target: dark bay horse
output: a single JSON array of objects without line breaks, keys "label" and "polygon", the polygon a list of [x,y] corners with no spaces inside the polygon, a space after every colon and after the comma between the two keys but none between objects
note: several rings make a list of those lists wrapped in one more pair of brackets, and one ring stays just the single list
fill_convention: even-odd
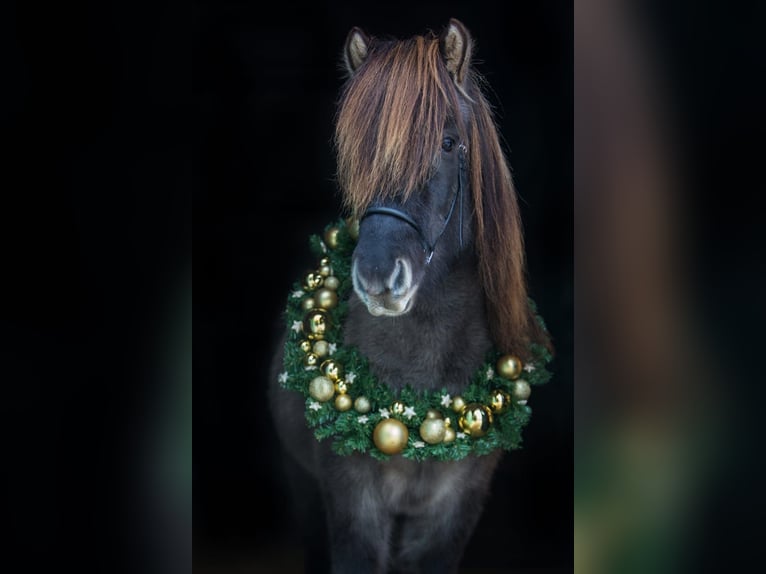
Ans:
[{"label": "dark bay horse", "polygon": [[[271,409],[284,450],[315,483],[321,498],[322,516],[305,505],[306,520],[325,524],[332,573],[456,572],[466,545],[480,517],[494,471],[503,451],[499,437],[525,422],[529,386],[518,374],[534,383],[551,348],[550,337],[527,296],[522,228],[513,184],[481,78],[472,65],[472,37],[464,25],[453,18],[441,34],[427,34],[404,39],[377,39],[354,27],[347,37],[342,56],[348,75],[338,106],[335,137],[339,184],[350,224],[338,232],[351,246],[347,263],[333,249],[338,237],[324,234],[322,268],[295,291],[296,313],[308,312],[305,319],[289,321],[271,370]],[[370,377],[344,375],[333,361],[350,364],[336,342],[363,358]],[[343,309],[342,340],[329,343],[330,309]],[[339,448],[310,427],[346,434]],[[304,394],[285,387],[303,375]],[[497,388],[485,397],[479,387],[488,381]],[[482,367],[495,348],[502,359]],[[296,499],[310,490],[300,486]]]}]

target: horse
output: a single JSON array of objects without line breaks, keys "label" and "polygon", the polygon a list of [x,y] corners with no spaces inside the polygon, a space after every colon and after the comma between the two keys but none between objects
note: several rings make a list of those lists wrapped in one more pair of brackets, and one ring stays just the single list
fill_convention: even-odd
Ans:
[{"label": "horse", "polygon": [[[270,407],[279,439],[296,475],[313,479],[320,506],[301,505],[312,535],[324,526],[328,537],[313,542],[327,548],[332,573],[456,572],[489,496],[492,477],[504,451],[519,446],[519,431],[528,419],[530,383],[545,382],[545,365],[553,351],[552,339],[527,292],[522,224],[514,185],[486,92],[486,82],[473,65],[473,37],[462,21],[452,18],[440,33],[429,32],[403,39],[374,37],[355,26],[347,35],[340,60],[346,74],[335,117],[334,145],[337,157],[337,181],[346,215],[312,242],[321,260],[288,297],[292,302],[270,371]],[[302,483],[293,493],[296,501],[311,490]],[[335,312],[342,313],[342,325],[331,324]]]}]

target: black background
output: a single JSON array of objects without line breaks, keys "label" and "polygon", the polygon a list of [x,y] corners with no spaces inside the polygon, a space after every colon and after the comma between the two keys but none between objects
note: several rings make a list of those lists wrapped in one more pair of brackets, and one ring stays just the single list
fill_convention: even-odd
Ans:
[{"label": "black background", "polygon": [[290,522],[288,495],[278,460],[278,446],[265,400],[266,377],[279,319],[289,288],[312,265],[307,239],[340,213],[333,177],[332,123],[342,78],[339,57],[348,31],[356,25],[373,35],[407,36],[429,30],[440,31],[452,16],[460,18],[476,38],[475,64],[488,80],[521,203],[528,251],[530,291],[556,340],[555,378],[533,396],[534,419],[525,433],[524,448],[507,456],[493,483],[491,499],[465,557],[464,566],[503,569],[521,567],[568,571],[572,565],[573,469],[572,322],[572,8],[563,2],[510,3],[498,14],[497,3],[341,3],[309,4],[298,10],[276,8],[277,14],[267,19],[254,3],[224,4],[202,11],[195,86],[208,125],[200,162],[201,192],[195,199],[196,294],[195,301],[194,501],[195,563],[210,573],[251,566],[258,571],[289,572],[300,560],[297,529]]},{"label": "black background", "polygon": [[[289,572],[267,566],[299,561],[276,455],[277,446],[262,395],[276,320],[288,288],[309,262],[306,237],[337,214],[330,138],[339,83],[338,56],[348,29],[357,24],[373,34],[410,35],[460,17],[477,39],[477,66],[488,78],[521,201],[527,243],[531,292],[553,332],[558,350],[554,379],[533,396],[534,418],[525,432],[525,448],[510,455],[493,484],[493,496],[466,556],[467,567],[571,569],[573,501],[572,313],[573,269],[572,5],[565,2],[485,2],[274,4],[247,2],[145,3],[125,2],[4,3],[0,9],[1,116],[0,193],[0,359],[4,566],[19,563],[19,571],[46,571],[72,564],[81,572],[188,572],[192,543],[182,522],[190,517],[172,496],[148,498],[143,473],[156,422],[168,418],[166,351],[190,295],[192,199],[197,263],[194,429],[194,542],[199,571]],[[714,342],[715,362],[726,366],[720,385],[731,427],[718,478],[699,512],[692,571],[745,570],[763,541],[762,445],[764,281],[762,218],[764,115],[763,9],[755,2],[651,2],[663,86],[679,133],[687,183],[681,202],[691,228],[686,238],[694,274],[689,298]]]}]

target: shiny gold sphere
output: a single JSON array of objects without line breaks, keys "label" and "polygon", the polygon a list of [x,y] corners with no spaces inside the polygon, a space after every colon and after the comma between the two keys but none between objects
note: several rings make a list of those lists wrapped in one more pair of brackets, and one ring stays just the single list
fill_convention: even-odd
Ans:
[{"label": "shiny gold sphere", "polygon": [[513,355],[504,355],[498,359],[496,366],[498,374],[504,378],[512,380],[518,378],[522,371],[523,365],[521,359]]},{"label": "shiny gold sphere", "polygon": [[461,396],[457,396],[453,398],[451,407],[455,413],[461,414],[466,404],[465,400]]},{"label": "shiny gold sphere", "polygon": [[406,447],[409,435],[407,428],[401,421],[391,418],[380,420],[373,432],[373,441],[376,447],[382,452],[386,454],[392,455],[400,453]]},{"label": "shiny gold sphere", "polygon": [[446,428],[451,428],[451,421],[450,417],[446,417],[443,419]]},{"label": "shiny gold sphere", "polygon": [[318,340],[313,342],[311,349],[318,357],[322,357],[326,356],[329,352],[329,343],[324,340]]},{"label": "shiny gold sphere", "polygon": [[346,394],[348,391],[348,383],[341,379],[334,383],[335,389],[337,393],[342,394]]},{"label": "shiny gold sphere", "polygon": [[437,418],[427,418],[422,423],[419,430],[419,434],[424,441],[430,444],[438,444],[444,440],[446,429],[443,419]]},{"label": "shiny gold sphere", "polygon": [[326,311],[321,309],[315,309],[308,312],[304,318],[303,323],[303,328],[304,332],[309,339],[314,340],[324,339],[325,336],[330,327],[330,318]]},{"label": "shiny gold sphere", "polygon": [[317,271],[311,271],[305,276],[303,285],[306,290],[312,291],[322,286],[324,279],[321,274]]},{"label": "shiny gold sphere", "polygon": [[302,340],[299,344],[300,348],[303,352],[307,353],[312,351],[312,342],[308,340]]},{"label": "shiny gold sphere", "polygon": [[331,263],[331,261],[329,257],[324,257],[320,259],[319,264],[321,268],[321,266],[330,265]]},{"label": "shiny gold sphere", "polygon": [[441,412],[436,409],[428,409],[426,413],[426,419],[441,419],[443,415],[442,414]]},{"label": "shiny gold sphere", "polygon": [[330,275],[324,279],[324,286],[328,289],[334,290],[334,291],[338,289],[340,285],[340,280],[336,276]]},{"label": "shiny gold sphere", "polygon": [[346,219],[346,224],[348,231],[350,237],[355,240],[358,239],[359,233],[359,227],[360,223],[358,219],[352,218],[350,217]]},{"label": "shiny gold sphere", "polygon": [[456,434],[455,430],[449,427],[448,427],[446,428],[445,429],[445,433],[444,437],[443,442],[448,443],[452,442],[456,439]]},{"label": "shiny gold sphere", "polygon": [[314,297],[317,306],[324,309],[332,309],[338,304],[338,297],[336,291],[326,288],[321,288],[315,292]]},{"label": "shiny gold sphere", "polygon": [[514,382],[512,390],[513,397],[519,401],[526,400],[530,397],[531,393],[531,388],[528,382],[522,379],[519,379]]},{"label": "shiny gold sphere", "polygon": [[334,387],[332,381],[323,376],[317,376],[309,383],[309,395],[319,402],[325,402],[331,399],[334,395]]},{"label": "shiny gold sphere", "polygon": [[337,410],[343,412],[347,411],[352,408],[353,403],[352,399],[346,394],[341,394],[336,396],[335,401],[335,406]]},{"label": "shiny gold sphere", "polygon": [[511,403],[511,397],[507,391],[500,389],[496,389],[491,393],[489,405],[493,413],[498,414],[506,411],[509,407]]},{"label": "shiny gold sphere", "polygon": [[312,297],[308,297],[304,299],[303,299],[301,303],[301,308],[305,311],[309,311],[315,308],[316,306],[316,302],[314,298]]},{"label": "shiny gold sphere", "polygon": [[368,398],[363,396],[359,396],[354,402],[354,409],[358,412],[363,414],[369,412],[371,409],[371,404]]},{"label": "shiny gold sphere", "polygon": [[333,271],[331,266],[329,264],[325,265],[320,265],[318,271],[321,276],[325,278],[331,275]]},{"label": "shiny gold sphere", "polygon": [[466,406],[464,411],[458,421],[459,426],[462,431],[472,437],[481,437],[487,433],[491,425],[493,418],[490,408],[479,403],[471,403]]},{"label": "shiny gold sphere", "polygon": [[319,358],[314,352],[309,352],[304,356],[303,361],[304,366],[309,367],[316,367],[319,362]]},{"label": "shiny gold sphere", "polygon": [[339,229],[333,226],[327,229],[324,234],[324,241],[327,246],[332,249],[336,249],[338,245],[338,237]]},{"label": "shiny gold sphere", "polygon": [[399,401],[395,401],[391,404],[390,408],[390,412],[395,415],[401,415],[403,414],[405,409],[405,405],[403,402]]},{"label": "shiny gold sphere", "polygon": [[334,382],[342,379],[345,373],[342,365],[336,361],[332,359],[328,359],[321,363],[320,368],[321,373]]}]

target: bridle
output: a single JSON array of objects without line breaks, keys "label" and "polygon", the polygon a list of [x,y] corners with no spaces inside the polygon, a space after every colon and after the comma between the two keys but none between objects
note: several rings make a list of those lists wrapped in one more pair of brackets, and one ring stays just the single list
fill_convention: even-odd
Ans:
[{"label": "bridle", "polygon": [[426,256],[425,263],[430,264],[437,243],[445,231],[455,211],[455,206],[459,203],[459,239],[461,249],[463,245],[462,229],[463,213],[463,189],[468,185],[464,182],[466,175],[466,162],[467,148],[462,142],[458,145],[459,165],[458,184],[449,209],[447,216],[441,229],[434,240],[431,243],[420,225],[409,215],[404,211],[394,207],[378,206],[372,206],[365,211],[360,221],[371,215],[385,215],[395,217],[413,227],[420,237]]}]

